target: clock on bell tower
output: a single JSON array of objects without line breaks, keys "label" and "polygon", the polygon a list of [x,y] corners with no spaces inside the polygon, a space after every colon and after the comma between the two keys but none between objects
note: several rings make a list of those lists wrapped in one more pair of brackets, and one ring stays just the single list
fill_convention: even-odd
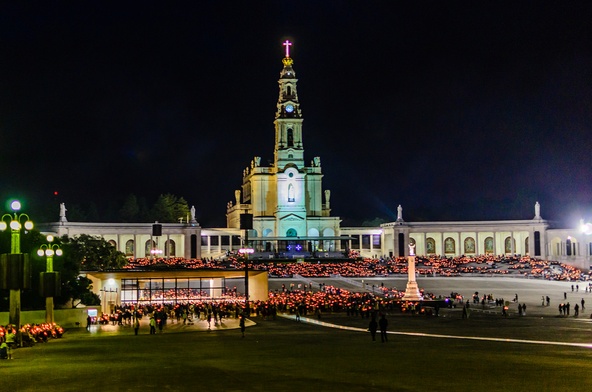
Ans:
[{"label": "clock on bell tower", "polygon": [[293,60],[290,56],[290,48],[293,44],[287,40],[283,44],[285,47],[285,56],[282,60],[284,67],[280,73],[279,86],[279,95],[275,119],[275,138],[274,161],[276,167],[278,171],[283,171],[288,165],[300,168],[304,167],[304,153],[302,139],[302,125],[303,119],[297,92],[297,81],[293,66]]}]

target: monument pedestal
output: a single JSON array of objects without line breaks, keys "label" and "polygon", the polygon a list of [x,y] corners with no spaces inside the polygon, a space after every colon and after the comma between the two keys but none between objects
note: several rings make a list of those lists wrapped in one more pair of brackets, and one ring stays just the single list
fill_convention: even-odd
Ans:
[{"label": "monument pedestal", "polygon": [[411,254],[408,258],[408,280],[404,297],[403,295],[403,300],[408,301],[419,301],[424,300],[420,293],[417,283],[415,279],[415,256]]}]

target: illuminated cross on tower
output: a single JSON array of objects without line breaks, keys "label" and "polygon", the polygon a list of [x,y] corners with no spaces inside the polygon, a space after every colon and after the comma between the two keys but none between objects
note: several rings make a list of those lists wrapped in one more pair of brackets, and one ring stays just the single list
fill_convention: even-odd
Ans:
[{"label": "illuminated cross on tower", "polygon": [[289,58],[290,56],[289,51],[289,47],[293,44],[290,41],[286,40],[283,44],[286,48],[286,56],[284,57]]}]

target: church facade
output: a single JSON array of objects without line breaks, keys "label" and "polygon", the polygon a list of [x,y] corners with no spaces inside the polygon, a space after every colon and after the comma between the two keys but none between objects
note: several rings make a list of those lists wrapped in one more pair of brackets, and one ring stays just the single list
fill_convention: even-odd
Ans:
[{"label": "church facade", "polygon": [[192,206],[191,218],[185,223],[161,224],[162,232],[154,233],[154,223],[135,224],[67,222],[65,206],[60,206],[60,221],[39,226],[43,232],[71,236],[84,234],[101,236],[129,257],[142,258],[146,257],[219,258],[246,248],[253,249],[252,258],[260,260],[273,259],[342,258],[351,250],[365,257],[407,256],[409,244],[415,244],[415,255],[439,255],[450,257],[465,255],[529,255],[543,259],[560,261],[588,270],[592,264],[592,249],[591,230],[553,228],[550,223],[542,218],[540,204],[535,204],[533,220],[442,222],[405,222],[400,205],[397,220],[374,227],[341,227],[339,217],[331,216],[330,199],[332,194],[322,186],[323,175],[320,157],[314,157],[309,163],[305,159],[303,137],[303,113],[298,95],[296,74],[293,67],[294,62],[289,53],[290,43],[285,41],[286,50],[278,82],[279,92],[274,121],[275,132],[274,161],[267,166],[262,165],[260,156],[255,156],[243,171],[242,182],[234,195],[234,200],[226,205],[227,228],[202,228],[195,218],[195,210]]},{"label": "church facade", "polygon": [[290,41],[285,41],[286,51],[279,80],[279,97],[277,102],[274,123],[275,129],[274,162],[268,166],[262,166],[260,157],[256,156],[243,171],[243,180],[240,189],[235,191],[235,202],[228,202],[226,215],[228,228],[248,230],[249,245],[261,256],[306,256],[332,254],[338,250],[336,243],[340,222],[339,217],[330,217],[330,190],[323,190],[322,183],[323,176],[320,157],[314,157],[308,165],[305,160],[303,137],[303,114],[298,95],[296,74],[293,68],[293,61],[289,53]]}]

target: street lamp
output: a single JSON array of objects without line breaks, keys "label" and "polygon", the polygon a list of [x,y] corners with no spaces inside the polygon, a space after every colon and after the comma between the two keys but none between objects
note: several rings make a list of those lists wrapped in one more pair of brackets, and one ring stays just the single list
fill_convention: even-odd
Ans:
[{"label": "street lamp", "polygon": [[250,314],[249,303],[249,271],[248,264],[249,254],[250,254],[254,253],[254,249],[250,248],[241,248],[238,252],[244,256],[245,266],[245,312],[248,316]]},{"label": "street lamp", "polygon": [[40,295],[46,298],[46,323],[54,323],[54,304],[53,297],[59,295],[61,282],[60,281],[59,273],[53,271],[53,255],[62,256],[62,251],[58,244],[52,244],[54,237],[48,234],[46,238],[49,243],[40,245],[37,254],[41,257],[46,256],[46,273],[41,272],[40,283]]},{"label": "street lamp", "polygon": [[24,223],[24,227],[27,230],[31,230],[33,227],[33,222],[30,220],[28,215],[24,213],[18,214],[18,212],[21,208],[21,203],[16,200],[11,202],[11,208],[14,212],[13,215],[7,213],[2,216],[0,223],[0,230],[3,231],[7,229],[7,223],[5,220],[6,216],[10,220],[9,225],[11,229],[11,254],[16,254],[20,253],[20,231],[23,226],[21,223],[23,217],[27,219]]},{"label": "street lamp", "polygon": [[18,332],[17,339],[20,345],[21,340],[20,331],[21,289],[30,287],[30,265],[28,257],[20,252],[20,232],[24,225],[25,230],[31,230],[34,224],[26,213],[19,213],[22,204],[16,199],[9,204],[14,213],[7,213],[3,215],[0,221],[0,230],[5,231],[9,225],[11,230],[11,250],[10,254],[2,254],[2,267],[6,267],[6,276],[3,280],[0,288],[6,289],[10,289],[10,300],[9,323],[15,326]]}]

